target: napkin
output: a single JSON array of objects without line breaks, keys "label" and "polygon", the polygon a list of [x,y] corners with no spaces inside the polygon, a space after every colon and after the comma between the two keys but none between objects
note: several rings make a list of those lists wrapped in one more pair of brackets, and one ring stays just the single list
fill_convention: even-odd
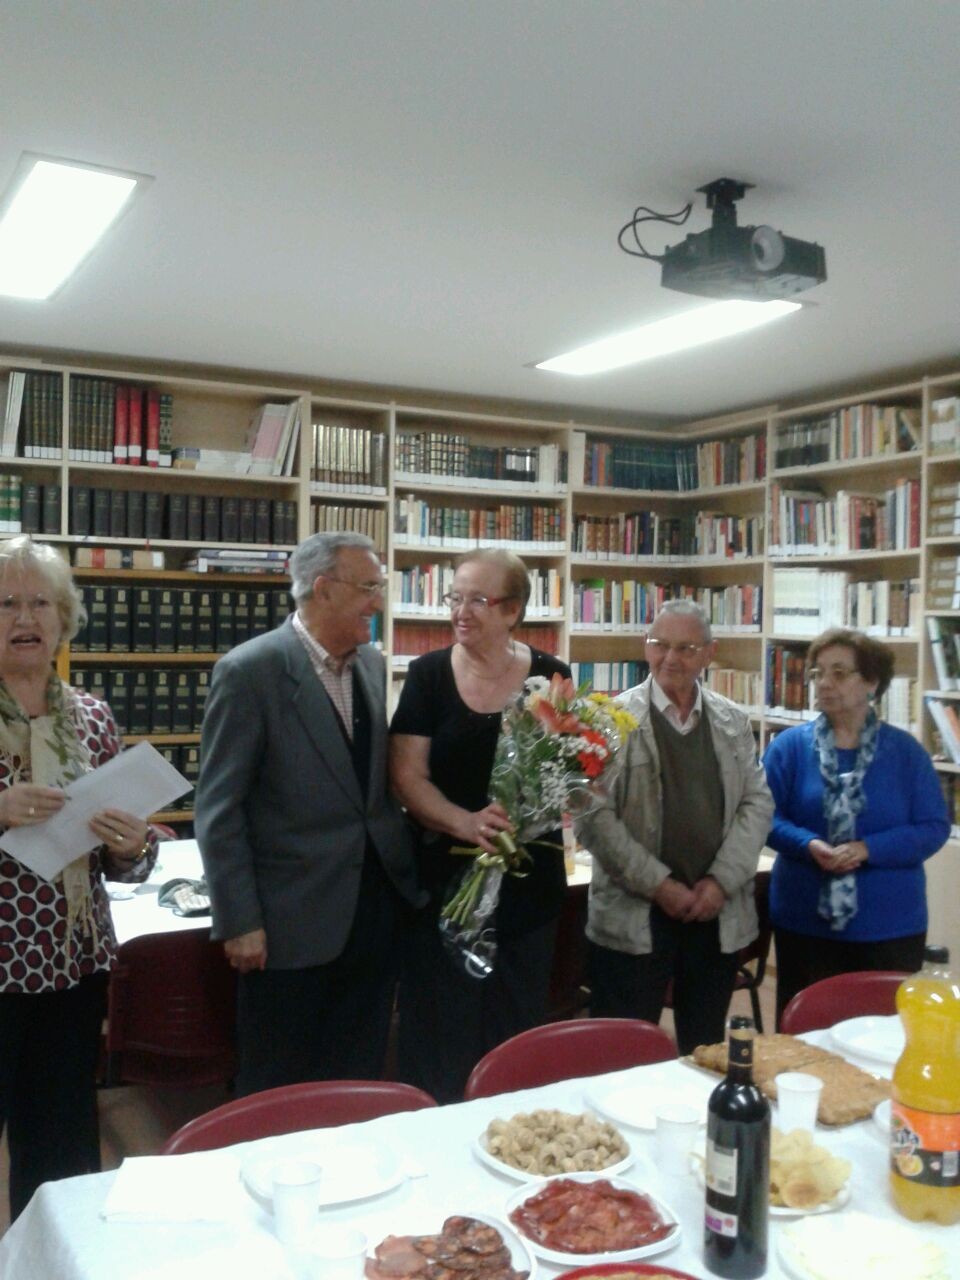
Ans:
[{"label": "napkin", "polygon": [[240,1163],[236,1155],[226,1151],[217,1150],[176,1156],[132,1157],[124,1160],[107,1195],[101,1215],[109,1221],[145,1223],[222,1221],[235,1218],[251,1206],[240,1182]]}]

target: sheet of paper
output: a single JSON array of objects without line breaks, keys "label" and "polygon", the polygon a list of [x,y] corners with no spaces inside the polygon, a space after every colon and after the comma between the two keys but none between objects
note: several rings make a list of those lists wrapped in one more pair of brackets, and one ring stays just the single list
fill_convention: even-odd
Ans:
[{"label": "sheet of paper", "polygon": [[142,742],[68,785],[65,789],[68,800],[59,813],[44,823],[9,829],[0,836],[0,846],[40,876],[51,881],[74,859],[101,843],[89,826],[90,817],[108,808],[119,809],[145,819],[191,789],[191,785],[150,743]]}]

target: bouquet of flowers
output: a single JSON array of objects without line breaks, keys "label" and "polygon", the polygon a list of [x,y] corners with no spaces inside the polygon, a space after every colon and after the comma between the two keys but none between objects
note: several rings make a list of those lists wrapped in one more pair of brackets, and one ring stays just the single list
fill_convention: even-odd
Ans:
[{"label": "bouquet of flowers", "polygon": [[504,807],[513,827],[510,832],[500,832],[492,841],[497,851],[492,854],[480,848],[457,848],[453,851],[471,856],[471,862],[441,910],[439,925],[447,951],[457,959],[471,976],[483,978],[493,971],[496,954],[495,930],[488,923],[496,907],[504,874],[523,876],[532,859],[526,845],[547,843],[536,838],[559,827],[565,814],[582,816],[602,797],[612,780],[620,747],[636,726],[634,718],[605,695],[575,688],[572,681],[555,674],[551,680],[537,676],[526,680],[524,689],[504,710],[489,788],[490,798]]}]

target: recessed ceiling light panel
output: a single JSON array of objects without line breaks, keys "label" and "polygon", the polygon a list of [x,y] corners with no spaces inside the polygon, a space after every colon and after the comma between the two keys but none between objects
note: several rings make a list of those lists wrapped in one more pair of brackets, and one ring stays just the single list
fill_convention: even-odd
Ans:
[{"label": "recessed ceiling light panel", "polygon": [[134,193],[152,180],[146,175],[101,168],[81,162],[24,153],[3,201],[0,219],[0,295],[29,299],[47,299],[60,287],[129,204]]}]

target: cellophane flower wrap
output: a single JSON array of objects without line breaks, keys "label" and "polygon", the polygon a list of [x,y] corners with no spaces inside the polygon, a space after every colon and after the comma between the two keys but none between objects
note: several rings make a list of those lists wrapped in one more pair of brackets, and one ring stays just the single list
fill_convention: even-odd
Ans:
[{"label": "cellophane flower wrap", "polygon": [[614,777],[621,748],[637,723],[632,716],[604,694],[589,692],[587,684],[578,688],[557,673],[552,678],[530,677],[522,690],[504,709],[489,788],[490,799],[503,807],[512,823],[512,831],[499,833],[492,841],[498,852],[491,854],[478,847],[453,849],[472,858],[441,910],[439,924],[447,951],[472,976],[483,979],[493,971],[498,943],[491,919],[496,908],[504,875],[524,876],[533,861],[527,845],[548,843],[537,838],[560,827],[565,815],[583,816],[605,795]]}]

